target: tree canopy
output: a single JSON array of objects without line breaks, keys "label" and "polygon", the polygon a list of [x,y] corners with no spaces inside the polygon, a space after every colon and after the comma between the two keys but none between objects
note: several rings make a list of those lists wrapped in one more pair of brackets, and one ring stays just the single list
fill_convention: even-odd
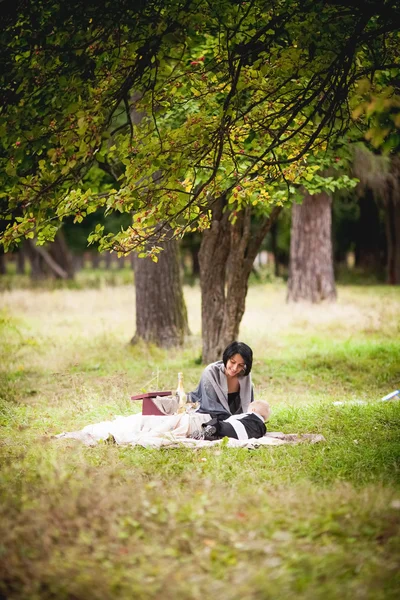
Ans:
[{"label": "tree canopy", "polygon": [[[6,249],[24,237],[36,236],[39,243],[52,238],[65,218],[73,216],[78,222],[96,211],[132,213],[132,223],[120,232],[105,235],[99,222],[88,240],[123,254],[135,248],[156,256],[158,238],[167,222],[175,235],[208,226],[208,209],[214,198],[225,196],[230,206],[232,221],[244,205],[250,203],[263,212],[284,201],[293,186],[311,184],[315,190],[324,185],[317,171],[334,160],[333,150],[353,122],[354,112],[364,100],[358,83],[367,80],[390,96],[394,91],[384,83],[399,71],[398,41],[400,9],[395,1],[262,0],[209,2],[205,0],[75,1],[67,3],[44,1],[5,3],[5,26],[1,35],[0,182],[0,218],[10,221],[0,238]],[[115,187],[91,185],[99,166],[116,177]]]}]

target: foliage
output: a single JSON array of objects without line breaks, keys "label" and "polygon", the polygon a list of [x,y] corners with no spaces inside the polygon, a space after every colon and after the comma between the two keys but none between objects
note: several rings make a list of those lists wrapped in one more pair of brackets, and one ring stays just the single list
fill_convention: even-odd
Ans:
[{"label": "foliage", "polygon": [[399,77],[400,73],[399,60],[399,53],[397,49],[395,62],[390,69],[385,70],[377,75],[372,80],[365,78],[359,82],[357,91],[359,102],[353,111],[353,117],[367,129],[365,137],[369,144],[376,153],[378,151],[385,155],[395,155],[399,153],[400,147],[400,137],[399,133],[400,123],[400,96]]},{"label": "foliage", "polygon": [[[303,182],[318,190],[325,183],[314,176],[318,168],[312,155],[325,149],[351,122],[346,102],[359,78],[392,62],[392,53],[387,51],[396,36],[398,9],[389,1],[379,11],[374,3],[309,1],[243,2],[228,0],[214,4],[179,0],[140,2],[74,2],[66,4],[56,1],[28,3],[28,10],[13,10],[3,34],[4,45],[2,86],[5,92],[0,119],[2,177],[0,215],[12,220],[2,239],[6,248],[23,238],[37,236],[38,244],[53,238],[61,220],[72,216],[77,223],[96,211],[134,213],[132,223],[120,232],[107,234],[98,221],[88,241],[123,253],[142,246],[151,234],[156,234],[148,252],[154,256],[165,221],[170,223],[175,235],[208,226],[208,210],[212,198],[227,194],[233,222],[237,211],[249,202],[264,212],[281,203]],[[100,191],[79,183],[96,162],[105,170],[119,174],[116,188]]]}]

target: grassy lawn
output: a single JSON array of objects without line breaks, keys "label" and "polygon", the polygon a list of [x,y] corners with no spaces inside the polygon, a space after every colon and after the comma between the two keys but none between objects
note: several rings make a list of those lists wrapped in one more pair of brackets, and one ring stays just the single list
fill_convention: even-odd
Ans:
[{"label": "grassy lawn", "polygon": [[198,287],[185,288],[192,335],[182,350],[164,351],[154,347],[128,346],[134,331],[134,288],[129,285],[110,287],[97,284],[90,289],[9,289],[0,294],[0,598],[28,600],[199,599],[218,597],[222,600],[305,599],[399,599],[400,591],[400,402],[380,403],[379,398],[400,387],[400,289],[381,286],[340,287],[337,305],[286,306],[283,283],[251,286],[239,338],[254,348],[253,378],[257,396],[270,402],[272,409],[269,431],[323,434],[327,442],[246,450],[220,447],[198,451],[183,449],[152,450],[101,444],[91,449],[71,440],[54,441],[51,435],[138,410],[128,397],[142,390],[175,388],[178,370],[184,372],[186,391],[195,387],[200,375],[200,296]]}]

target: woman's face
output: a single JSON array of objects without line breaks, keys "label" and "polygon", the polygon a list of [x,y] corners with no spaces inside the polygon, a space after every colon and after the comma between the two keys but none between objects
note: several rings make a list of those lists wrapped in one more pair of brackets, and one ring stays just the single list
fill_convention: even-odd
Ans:
[{"label": "woman's face", "polygon": [[228,359],[225,370],[226,374],[231,377],[234,377],[242,374],[246,367],[245,362],[243,358],[240,354],[236,354]]}]

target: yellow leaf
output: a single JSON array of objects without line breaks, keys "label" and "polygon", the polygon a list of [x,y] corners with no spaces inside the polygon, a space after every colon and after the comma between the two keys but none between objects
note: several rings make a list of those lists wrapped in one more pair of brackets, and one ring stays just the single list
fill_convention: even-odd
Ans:
[{"label": "yellow leaf", "polygon": [[365,104],[363,103],[359,105],[352,111],[352,117],[355,119],[359,118],[363,113]]}]

